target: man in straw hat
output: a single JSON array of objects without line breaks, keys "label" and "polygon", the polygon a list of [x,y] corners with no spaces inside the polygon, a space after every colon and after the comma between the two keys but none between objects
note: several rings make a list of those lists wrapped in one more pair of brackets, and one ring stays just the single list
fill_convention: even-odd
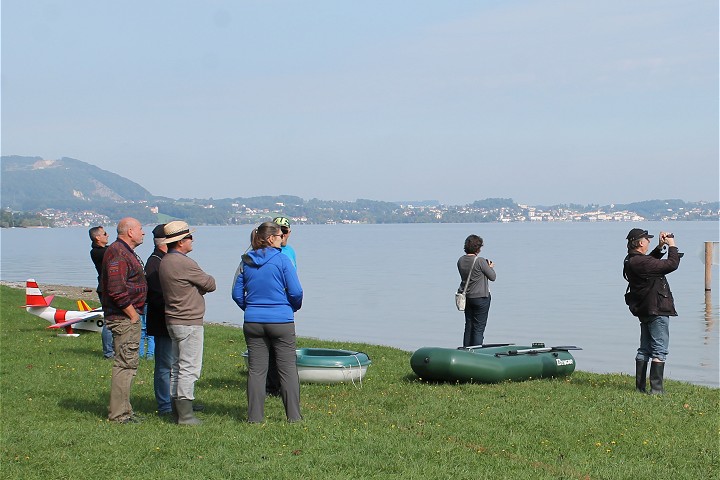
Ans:
[{"label": "man in straw hat", "polygon": [[102,294],[101,299],[106,325],[112,334],[115,354],[112,370],[111,389],[108,420],[121,423],[139,423],[139,418],[134,414],[130,401],[130,392],[133,379],[137,372],[139,360],[138,353],[141,331],[140,317],[146,303],[147,286],[142,263],[134,250],[138,246],[143,243],[144,235],[141,223],[133,218],[127,217],[119,221],[117,228],[117,240],[107,248],[103,258],[100,280]]},{"label": "man in straw hat", "polygon": [[189,229],[188,224],[182,221],[173,221],[166,224],[164,228],[165,238],[162,243],[168,246],[168,251],[160,263],[159,272],[160,283],[165,303],[165,318],[169,335],[173,343],[173,361],[171,377],[171,398],[178,416],[178,424],[187,425],[195,425],[203,423],[193,415],[194,390],[195,382],[199,379],[202,367],[204,332],[203,326],[205,309],[204,295],[217,289],[214,278],[203,271],[196,262],[186,255],[193,250],[193,230]]},{"label": "man in straw hat", "polygon": [[[650,363],[650,377],[651,394],[663,394],[664,364],[668,353],[669,335],[669,316],[677,316],[672,295],[665,275],[678,269],[681,255],[678,251],[673,234],[661,231],[658,246],[647,256],[652,235],[640,228],[633,228],[626,237],[628,253],[624,261],[623,274],[628,283],[625,299],[631,313],[639,319],[641,331],[640,342],[636,357],[636,389],[642,393],[646,393],[646,374],[648,363]],[[668,258],[663,260],[665,246],[668,247]]]}]

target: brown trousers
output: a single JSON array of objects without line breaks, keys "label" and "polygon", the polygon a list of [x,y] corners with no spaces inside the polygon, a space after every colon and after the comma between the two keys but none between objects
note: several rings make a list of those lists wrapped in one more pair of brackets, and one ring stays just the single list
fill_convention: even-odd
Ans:
[{"label": "brown trousers", "polygon": [[133,380],[137,372],[139,361],[139,344],[141,336],[141,322],[132,323],[127,317],[119,319],[106,319],[106,324],[113,337],[115,355],[112,370],[112,376],[108,419],[112,421],[122,421],[132,416],[134,412],[130,403],[130,393]]}]

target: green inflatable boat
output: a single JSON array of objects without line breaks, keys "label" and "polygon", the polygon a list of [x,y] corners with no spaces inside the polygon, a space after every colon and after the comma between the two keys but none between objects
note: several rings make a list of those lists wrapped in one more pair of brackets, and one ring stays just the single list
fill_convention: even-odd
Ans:
[{"label": "green inflatable boat", "polygon": [[520,381],[538,378],[569,376],[575,369],[575,360],[568,350],[582,350],[574,346],[545,347],[543,343],[534,343],[530,346],[522,346],[510,344],[497,344],[454,349],[437,347],[423,347],[414,352],[410,360],[411,368],[422,380],[488,383],[496,383],[504,381]]}]

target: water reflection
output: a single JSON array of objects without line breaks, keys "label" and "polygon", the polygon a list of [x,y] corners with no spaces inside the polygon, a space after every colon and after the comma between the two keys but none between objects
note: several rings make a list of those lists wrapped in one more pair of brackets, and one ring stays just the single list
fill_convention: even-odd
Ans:
[{"label": "water reflection", "polygon": [[706,335],[704,337],[706,346],[710,340],[715,341],[712,334],[716,321],[717,314],[713,312],[712,297],[712,292],[709,290],[705,290],[705,313],[704,317],[705,323],[705,331]]}]

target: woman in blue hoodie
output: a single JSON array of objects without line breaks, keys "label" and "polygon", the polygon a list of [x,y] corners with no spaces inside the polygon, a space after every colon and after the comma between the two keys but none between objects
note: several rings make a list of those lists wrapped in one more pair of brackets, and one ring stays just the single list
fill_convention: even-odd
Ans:
[{"label": "woman in blue hoodie", "polygon": [[237,272],[231,297],[244,312],[243,330],[248,350],[249,373],[247,390],[248,404],[248,423],[259,423],[264,421],[265,388],[270,349],[274,351],[280,380],[280,390],[288,422],[301,421],[300,404],[300,388],[296,360],[296,339],[293,313],[301,308],[303,293],[295,268],[287,255],[281,254],[282,232],[279,226],[272,222],[265,222],[251,232],[252,250],[242,256],[242,260]]}]

